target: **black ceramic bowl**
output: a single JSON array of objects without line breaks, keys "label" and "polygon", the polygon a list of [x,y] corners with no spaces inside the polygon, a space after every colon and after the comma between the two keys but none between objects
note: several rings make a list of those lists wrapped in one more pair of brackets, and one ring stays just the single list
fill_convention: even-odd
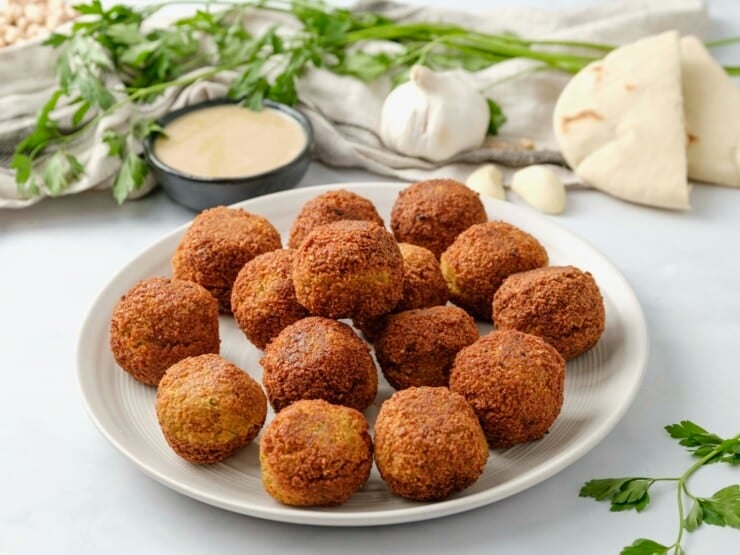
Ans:
[{"label": "black ceramic bowl", "polygon": [[[302,151],[291,161],[270,171],[243,177],[223,178],[206,178],[187,174],[163,163],[154,153],[154,142],[157,134],[149,135],[144,141],[144,152],[156,180],[175,201],[187,207],[197,211],[220,205],[229,205],[245,199],[292,188],[302,179],[308,168],[313,137],[312,128],[307,118],[300,112],[286,105],[265,100],[264,106],[280,111],[298,122],[306,134],[306,144]],[[156,122],[162,127],[183,115],[201,109],[224,104],[234,104],[233,100],[223,98],[195,104],[170,112]]]}]

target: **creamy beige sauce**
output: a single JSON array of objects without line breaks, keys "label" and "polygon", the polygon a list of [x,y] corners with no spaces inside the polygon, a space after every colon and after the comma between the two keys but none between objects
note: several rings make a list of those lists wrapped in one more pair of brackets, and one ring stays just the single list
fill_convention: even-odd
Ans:
[{"label": "creamy beige sauce", "polygon": [[291,161],[302,151],[307,141],[306,133],[298,122],[277,110],[268,108],[255,112],[237,105],[219,105],[190,112],[174,120],[165,126],[166,136],[157,137],[154,144],[154,154],[163,163],[186,174],[207,178],[228,178],[255,175],[272,170]]}]

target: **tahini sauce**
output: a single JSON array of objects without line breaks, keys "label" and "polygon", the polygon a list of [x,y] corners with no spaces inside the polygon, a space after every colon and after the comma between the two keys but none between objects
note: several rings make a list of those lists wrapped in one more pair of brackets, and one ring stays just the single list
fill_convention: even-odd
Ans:
[{"label": "tahini sauce", "polygon": [[264,173],[290,162],[301,152],[307,141],[306,133],[298,122],[277,110],[265,107],[259,113],[237,105],[219,105],[190,112],[174,120],[165,126],[166,136],[157,137],[154,144],[154,154],[160,161],[176,170],[193,176],[207,178],[223,178],[242,177]]}]

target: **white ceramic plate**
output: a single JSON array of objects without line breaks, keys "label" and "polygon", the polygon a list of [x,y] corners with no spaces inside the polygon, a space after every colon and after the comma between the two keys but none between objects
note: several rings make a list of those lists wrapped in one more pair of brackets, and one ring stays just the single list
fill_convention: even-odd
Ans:
[{"label": "white ceramic plate", "polygon": [[[547,249],[552,264],[572,264],[592,272],[605,298],[607,319],[605,333],[594,349],[568,364],[563,410],[547,436],[542,440],[499,451],[492,451],[485,472],[472,487],[442,502],[430,503],[411,502],[391,495],[375,469],[365,487],[342,506],[330,508],[292,508],[280,504],[267,495],[261,486],[257,441],[224,462],[210,466],[194,466],[177,457],[166,444],[157,423],[154,406],[155,389],[136,382],[117,366],[109,350],[109,319],[116,301],[136,282],[149,276],[170,275],[169,260],[186,227],[173,231],[134,259],[106,286],[93,305],[81,331],[78,354],[79,378],[83,396],[93,421],[107,439],[150,476],[181,493],[224,509],[267,519],[308,524],[336,526],[381,525],[434,518],[476,508],[504,498],[543,481],[587,453],[615,426],[627,409],[639,387],[647,359],[647,337],[645,320],[639,303],[625,279],[609,261],[586,242],[535,213],[504,202],[484,199],[489,219],[502,219],[535,235]],[[242,202],[239,206],[269,218],[286,240],[290,226],[300,207],[309,199],[339,185],[331,185],[287,191]],[[221,317],[221,354],[261,381],[260,352],[248,342],[230,317]],[[371,199],[386,222],[401,185],[390,182],[340,185]],[[393,391],[382,377],[376,402],[365,413],[372,423],[380,405]],[[480,325],[482,333],[489,331],[491,325]]]}]

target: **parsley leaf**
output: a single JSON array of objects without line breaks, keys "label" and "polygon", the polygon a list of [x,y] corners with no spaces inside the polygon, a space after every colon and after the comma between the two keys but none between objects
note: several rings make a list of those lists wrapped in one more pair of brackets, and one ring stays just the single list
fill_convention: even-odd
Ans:
[{"label": "parsley leaf", "polygon": [[643,538],[641,538],[634,541],[631,545],[624,548],[620,553],[620,555],[663,555],[667,553],[671,546],[666,546],[652,540]]},{"label": "parsley leaf", "polygon": [[67,154],[62,150],[58,150],[44,165],[42,178],[46,189],[50,195],[55,196],[59,195],[70,186],[72,182],[80,177],[84,172],[84,167],[74,156]]},{"label": "parsley leaf", "polygon": [[507,120],[507,119],[501,107],[496,102],[489,98],[486,99],[489,111],[489,116],[488,135],[497,135],[501,127]]},{"label": "parsley leaf", "polygon": [[132,192],[141,188],[148,173],[148,167],[144,162],[133,150],[129,150],[124,158],[122,167],[115,179],[113,186],[113,192],[114,198],[121,205]]},{"label": "parsley leaf", "polygon": [[637,478],[617,478],[615,479],[598,479],[587,482],[580,491],[579,496],[584,497],[592,497],[598,501],[611,500],[611,511],[621,511],[633,509],[640,513],[649,504],[650,498],[647,491],[653,483],[652,480]]},{"label": "parsley leaf", "polygon": [[724,488],[718,491],[710,498],[701,498],[697,501],[701,506],[704,516],[704,521],[710,524],[723,527],[728,526],[736,528],[740,528],[740,484],[736,484]]},{"label": "parsley leaf", "polygon": [[701,503],[697,501],[693,504],[692,508],[687,515],[684,522],[684,525],[687,531],[691,532],[697,529],[701,525],[704,520],[704,515]]}]

